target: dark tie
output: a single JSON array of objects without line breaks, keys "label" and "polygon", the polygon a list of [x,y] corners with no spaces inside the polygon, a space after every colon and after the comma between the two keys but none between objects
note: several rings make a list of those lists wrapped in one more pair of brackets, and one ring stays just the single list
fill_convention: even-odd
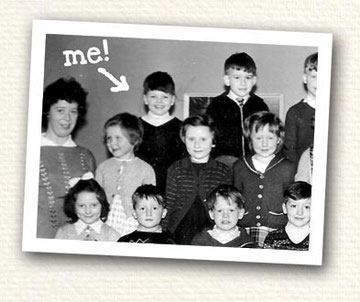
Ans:
[{"label": "dark tie", "polygon": [[245,148],[244,144],[245,144],[243,133],[244,132],[243,115],[243,111],[244,99],[242,98],[237,98],[236,100],[239,106],[241,115],[240,117],[241,121],[241,140],[242,156],[246,155],[245,154]]}]

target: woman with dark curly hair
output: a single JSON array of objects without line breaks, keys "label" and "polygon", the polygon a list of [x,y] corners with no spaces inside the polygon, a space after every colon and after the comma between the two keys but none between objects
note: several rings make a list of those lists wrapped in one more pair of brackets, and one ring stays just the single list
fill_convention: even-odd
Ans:
[{"label": "woman with dark curly hair", "polygon": [[74,177],[79,177],[88,172],[94,172],[95,168],[95,160],[93,154],[85,148],[77,146],[70,135],[84,123],[87,108],[86,101],[86,97],[87,93],[74,78],[65,79],[61,78],[56,81],[45,88],[43,95],[42,124],[43,130],[41,141],[39,188],[38,213],[37,224],[37,238],[54,238],[57,230],[60,226],[64,225],[67,221],[63,208],[64,197],[68,191],[69,187],[69,180]]}]

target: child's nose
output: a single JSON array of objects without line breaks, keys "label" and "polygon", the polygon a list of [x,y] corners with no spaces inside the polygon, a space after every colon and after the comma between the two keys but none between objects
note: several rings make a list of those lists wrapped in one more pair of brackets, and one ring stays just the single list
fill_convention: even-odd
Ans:
[{"label": "child's nose", "polygon": [[90,207],[86,207],[85,210],[85,214],[90,214],[91,212],[91,208]]},{"label": "child's nose", "polygon": [[151,209],[147,209],[146,211],[146,215],[149,216],[153,215],[152,214],[152,210]]},{"label": "child's nose", "polygon": [[195,140],[194,142],[194,146],[195,148],[199,148],[200,146],[200,141],[199,140]]},{"label": "child's nose", "polygon": [[267,139],[263,139],[262,142],[262,146],[264,147],[268,146],[268,140]]},{"label": "child's nose", "polygon": [[303,208],[302,207],[298,207],[297,212],[298,215],[303,215]]},{"label": "child's nose", "polygon": [[69,121],[71,118],[70,112],[65,112],[64,117],[65,120]]},{"label": "child's nose", "polygon": [[224,211],[223,214],[223,218],[228,218],[229,214],[229,212],[228,211]]}]

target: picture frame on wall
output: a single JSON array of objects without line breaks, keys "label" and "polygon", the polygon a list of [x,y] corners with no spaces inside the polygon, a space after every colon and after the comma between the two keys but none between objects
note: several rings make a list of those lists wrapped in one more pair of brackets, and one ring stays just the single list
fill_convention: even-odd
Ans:
[{"label": "picture frame on wall", "polygon": [[[327,143],[329,120],[332,44],[332,33],[288,32],[226,28],[215,28],[180,26],[170,26],[41,20],[33,20],[29,96],[25,184],[22,250],[27,252],[55,253],[198,260],[311,265],[322,265],[325,208]],[[98,164],[106,158],[106,150],[102,142],[104,122],[118,112],[129,112],[138,116],[143,115],[143,81],[146,75],[157,70],[167,71],[175,78],[177,99],[173,115],[181,119],[204,111],[213,98],[223,92],[223,65],[226,57],[239,50],[244,50],[256,56],[259,78],[256,94],[262,97],[272,112],[276,113],[283,121],[290,106],[300,100],[303,94],[302,79],[304,53],[319,52],[317,97],[321,100],[321,106],[316,108],[314,150],[313,184],[311,214],[311,237],[308,251],[299,251],[151,244],[63,240],[37,237],[41,137],[42,99],[44,88],[59,77],[74,76],[88,92],[88,107],[87,122],[74,138],[76,142],[92,150]]]}]

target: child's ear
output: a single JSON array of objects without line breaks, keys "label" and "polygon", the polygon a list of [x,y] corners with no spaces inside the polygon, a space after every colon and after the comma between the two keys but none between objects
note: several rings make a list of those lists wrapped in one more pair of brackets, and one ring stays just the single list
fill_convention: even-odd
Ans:
[{"label": "child's ear", "polygon": [[224,75],[223,79],[225,86],[230,86],[230,77],[228,75]]},{"label": "child's ear", "polygon": [[214,216],[213,211],[209,210],[209,215],[212,220],[214,220]]},{"label": "child's ear", "polygon": [[145,105],[148,105],[148,103],[146,95],[143,95],[143,100]]},{"label": "child's ear", "polygon": [[306,74],[303,74],[303,83],[306,84],[307,84],[307,78]]},{"label": "child's ear", "polygon": [[255,76],[253,76],[253,85],[254,87],[257,82],[257,77]]},{"label": "child's ear", "polygon": [[163,209],[162,216],[161,218],[164,219],[166,217],[167,213],[167,209]]},{"label": "child's ear", "polygon": [[245,209],[243,208],[239,210],[238,220],[239,218],[239,220],[243,218],[245,211]]},{"label": "child's ear", "polygon": [[286,204],[284,202],[282,205],[283,212],[286,214],[287,214]]},{"label": "child's ear", "polygon": [[132,212],[133,217],[137,220],[137,217],[136,212],[134,209]]},{"label": "child's ear", "polygon": [[173,106],[175,102],[176,97],[174,96],[176,95],[172,95],[171,100],[171,106]]}]

